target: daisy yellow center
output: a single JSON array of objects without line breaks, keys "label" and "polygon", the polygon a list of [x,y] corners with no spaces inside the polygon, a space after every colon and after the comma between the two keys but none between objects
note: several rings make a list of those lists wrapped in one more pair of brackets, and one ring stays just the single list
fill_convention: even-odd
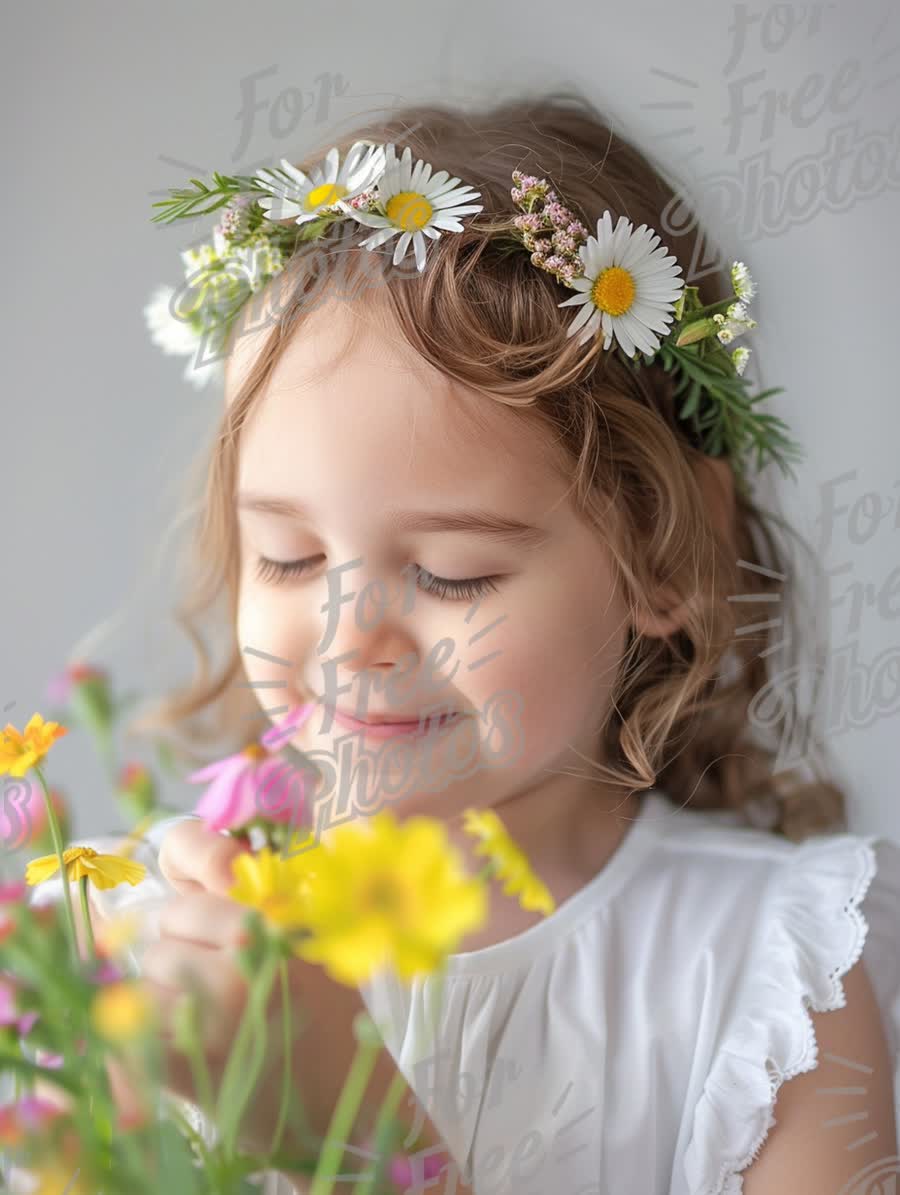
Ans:
[{"label": "daisy yellow center", "polygon": [[242,749],[241,754],[252,761],[257,761],[266,757],[267,753],[266,749],[261,744],[255,743],[251,743]]},{"label": "daisy yellow center", "polygon": [[417,192],[399,192],[388,200],[385,210],[388,218],[406,232],[415,232],[427,225],[433,213],[433,207],[424,196]]},{"label": "daisy yellow center", "polygon": [[594,305],[601,310],[613,316],[619,316],[628,311],[634,301],[636,291],[633,278],[630,272],[620,267],[610,267],[600,272],[593,285],[591,295]]},{"label": "daisy yellow center", "polygon": [[347,192],[347,188],[341,184],[325,183],[310,190],[306,197],[306,209],[312,211],[324,206],[330,206],[342,198]]},{"label": "daisy yellow center", "polygon": [[364,890],[362,903],[373,910],[388,915],[400,911],[401,903],[398,898],[399,894],[397,886],[387,876],[375,876]]},{"label": "daisy yellow center", "polygon": [[66,863],[79,858],[92,858],[96,857],[98,853],[94,848],[86,847],[76,847],[64,850],[64,860]]}]

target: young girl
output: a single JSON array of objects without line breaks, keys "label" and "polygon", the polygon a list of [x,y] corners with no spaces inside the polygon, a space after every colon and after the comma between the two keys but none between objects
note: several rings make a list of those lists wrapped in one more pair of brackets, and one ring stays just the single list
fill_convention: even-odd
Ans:
[{"label": "young girl", "polygon": [[[263,173],[271,192],[252,217],[246,197],[230,204],[215,233],[222,255],[241,243],[257,309],[229,326],[222,418],[205,471],[189,626],[226,596],[228,657],[218,671],[209,666],[142,728],[191,730],[200,712],[218,717],[223,741],[238,749],[314,702],[283,748],[294,759],[317,763],[310,818],[320,829],[382,808],[440,818],[472,872],[482,863],[462,825],[464,808],[495,809],[552,894],[552,913],[528,912],[493,887],[489,921],[450,957],[440,1002],[429,976],[406,987],[387,973],[350,992],[298,960],[293,982],[314,1027],[294,1061],[322,1132],[349,1062],[352,1013],[364,1005],[383,1028],[390,1060],[400,1068],[459,1170],[456,1191],[585,1195],[718,1195],[861,1191],[900,1173],[894,1087],[900,1038],[900,851],[892,842],[846,833],[843,793],[819,772],[817,743],[785,672],[774,680],[772,635],[800,649],[784,592],[787,559],[745,483],[745,442],[726,415],[747,356],[711,352],[748,328],[752,282],[742,265],[692,277],[700,231],[665,232],[675,197],[656,170],[577,97],[551,97],[466,113],[417,107],[347,136],[318,173],[319,155]],[[245,994],[232,954],[243,911],[226,896],[239,843],[190,817],[156,828],[162,897],[140,965],[165,1013],[194,974],[216,1003],[208,1047],[212,1065],[230,1043]],[[341,213],[290,256],[251,235],[261,209],[284,230]],[[705,351],[687,355],[667,337],[693,285],[695,308],[732,299],[693,330]],[[802,747],[785,766],[751,705],[766,690]],[[405,736],[415,766],[399,776],[384,746],[425,714],[443,715],[432,735]],[[276,1116],[277,1091],[261,1090],[249,1131],[264,1134]],[[103,893],[102,915],[154,890]],[[175,1090],[192,1098],[189,1075],[174,1073]],[[447,1173],[418,1189],[453,1190]],[[369,243],[346,239],[364,224]]]}]

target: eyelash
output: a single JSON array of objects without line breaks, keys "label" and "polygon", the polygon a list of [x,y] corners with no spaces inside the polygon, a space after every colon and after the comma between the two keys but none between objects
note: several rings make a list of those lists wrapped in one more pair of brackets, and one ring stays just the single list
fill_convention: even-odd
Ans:
[{"label": "eyelash", "polygon": [[[424,576],[430,578],[430,583],[421,587],[428,593],[437,595],[441,600],[447,600],[448,594],[452,595],[450,600],[471,600],[492,590],[497,591],[496,582],[500,577],[486,577],[467,579],[457,581],[440,578],[416,565],[415,568],[419,577]],[[307,571],[307,562],[303,560],[291,562],[276,562],[260,556],[257,563],[257,577],[263,582],[269,581],[278,584],[292,577],[298,576]]]}]

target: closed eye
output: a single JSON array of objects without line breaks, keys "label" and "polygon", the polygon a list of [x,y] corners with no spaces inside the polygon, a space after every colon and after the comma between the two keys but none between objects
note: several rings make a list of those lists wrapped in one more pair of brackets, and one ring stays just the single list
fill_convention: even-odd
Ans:
[{"label": "closed eye", "polygon": [[[422,589],[426,592],[437,596],[442,600],[471,600],[492,590],[497,591],[497,582],[503,578],[493,576],[455,580],[438,577],[417,565],[413,565]],[[264,582],[279,584],[293,577],[297,577],[309,571],[310,565],[308,560],[285,562],[273,561],[264,557],[259,557],[257,563],[257,577]]]}]

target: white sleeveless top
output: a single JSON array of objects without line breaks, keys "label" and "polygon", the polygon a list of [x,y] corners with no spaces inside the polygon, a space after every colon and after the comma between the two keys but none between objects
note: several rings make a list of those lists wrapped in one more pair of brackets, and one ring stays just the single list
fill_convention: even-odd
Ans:
[{"label": "white sleeveless top", "polygon": [[[637,818],[602,871],[547,918],[509,940],[449,958],[440,993],[436,976],[419,977],[408,987],[387,972],[359,988],[390,1052],[476,1195],[512,1195],[532,1189],[568,1195],[614,1195],[631,1183],[647,1195],[738,1195],[748,1167],[771,1129],[777,1085],[818,1065],[806,1004],[820,1013],[845,1006],[841,979],[862,956],[881,1010],[900,1108],[900,846],[889,839],[845,833],[816,836],[799,845],[740,823],[736,814],[679,809],[657,788],[644,793]],[[152,867],[146,882],[101,893],[112,911],[143,906],[148,912],[147,933],[153,937],[154,907],[173,893],[154,865],[157,846],[176,818],[157,824],[136,858]],[[290,1195],[287,1181],[270,1174],[263,1189],[270,1195]],[[58,878],[35,891],[41,902],[61,896]]]}]

